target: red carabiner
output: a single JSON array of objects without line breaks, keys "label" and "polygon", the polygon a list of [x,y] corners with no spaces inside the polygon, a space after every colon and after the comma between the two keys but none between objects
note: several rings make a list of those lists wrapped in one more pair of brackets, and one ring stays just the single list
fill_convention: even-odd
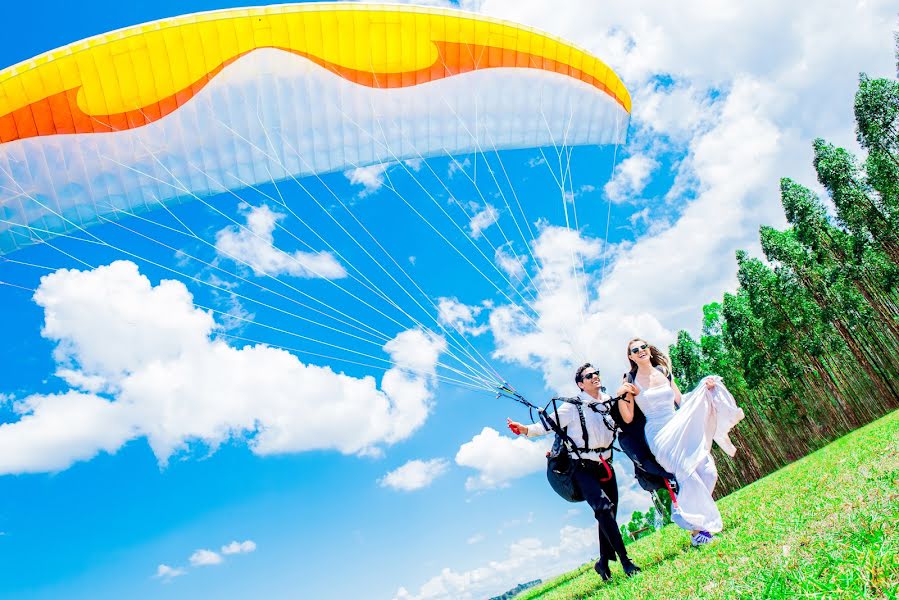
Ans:
[{"label": "red carabiner", "polygon": [[676,497],[667,479],[664,479],[664,482],[670,496],[672,503],[673,507],[678,507],[678,505]]},{"label": "red carabiner", "polygon": [[600,453],[600,460],[605,468],[608,476],[604,478],[600,478],[599,482],[609,482],[612,478],[612,472],[610,467],[603,456]]}]

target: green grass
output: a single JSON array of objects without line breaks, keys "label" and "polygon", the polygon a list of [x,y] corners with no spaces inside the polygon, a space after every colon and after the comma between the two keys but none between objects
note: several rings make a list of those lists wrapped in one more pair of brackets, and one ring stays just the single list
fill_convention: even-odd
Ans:
[{"label": "green grass", "polygon": [[818,451],[718,501],[726,527],[714,544],[696,550],[690,547],[687,533],[673,525],[628,545],[629,554],[644,571],[632,579],[624,578],[617,563],[612,563],[613,580],[604,584],[588,564],[517,596],[517,600],[741,598],[899,598],[899,454],[899,410],[836,441]]}]

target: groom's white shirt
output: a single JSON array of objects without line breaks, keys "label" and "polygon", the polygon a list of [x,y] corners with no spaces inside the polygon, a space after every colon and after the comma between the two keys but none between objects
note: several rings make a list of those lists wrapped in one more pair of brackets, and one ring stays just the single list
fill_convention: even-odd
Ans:
[{"label": "groom's white shirt", "polygon": [[[596,401],[591,397],[587,396],[586,400],[580,396],[577,397],[585,403],[582,407],[584,418],[586,424],[590,448],[596,449],[609,447],[614,439],[613,432],[608,429],[601,415],[589,408],[586,404]],[[576,405],[566,402],[558,402],[558,423],[561,428],[567,428],[567,434],[579,448],[584,447],[584,438],[582,428]],[[540,423],[535,423],[528,426],[527,438],[538,437],[551,432]],[[584,459],[599,461],[600,454],[595,451],[581,454]],[[608,459],[611,453],[607,451],[602,453],[603,458]],[[611,397],[601,393],[600,400],[607,400]],[[549,415],[555,419],[550,407]]]}]

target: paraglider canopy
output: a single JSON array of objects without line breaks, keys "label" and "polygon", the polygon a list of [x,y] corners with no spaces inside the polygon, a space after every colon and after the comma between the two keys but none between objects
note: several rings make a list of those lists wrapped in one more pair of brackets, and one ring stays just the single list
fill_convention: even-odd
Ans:
[{"label": "paraglider canopy", "polygon": [[96,223],[100,216],[142,212],[171,201],[209,195],[271,181],[439,154],[537,146],[618,143],[625,137],[631,99],[620,79],[599,59],[563,41],[517,25],[457,11],[409,6],[314,3],[216,11],[167,19],[95,36],[0,71],[0,254]]}]

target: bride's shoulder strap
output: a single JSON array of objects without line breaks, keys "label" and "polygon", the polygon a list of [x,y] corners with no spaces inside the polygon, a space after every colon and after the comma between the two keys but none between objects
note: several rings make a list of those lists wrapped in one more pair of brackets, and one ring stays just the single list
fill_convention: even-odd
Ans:
[{"label": "bride's shoulder strap", "polygon": [[660,371],[662,374],[666,376],[670,383],[671,381],[672,383],[672,375],[666,368],[661,365],[656,365],[656,369]]}]

